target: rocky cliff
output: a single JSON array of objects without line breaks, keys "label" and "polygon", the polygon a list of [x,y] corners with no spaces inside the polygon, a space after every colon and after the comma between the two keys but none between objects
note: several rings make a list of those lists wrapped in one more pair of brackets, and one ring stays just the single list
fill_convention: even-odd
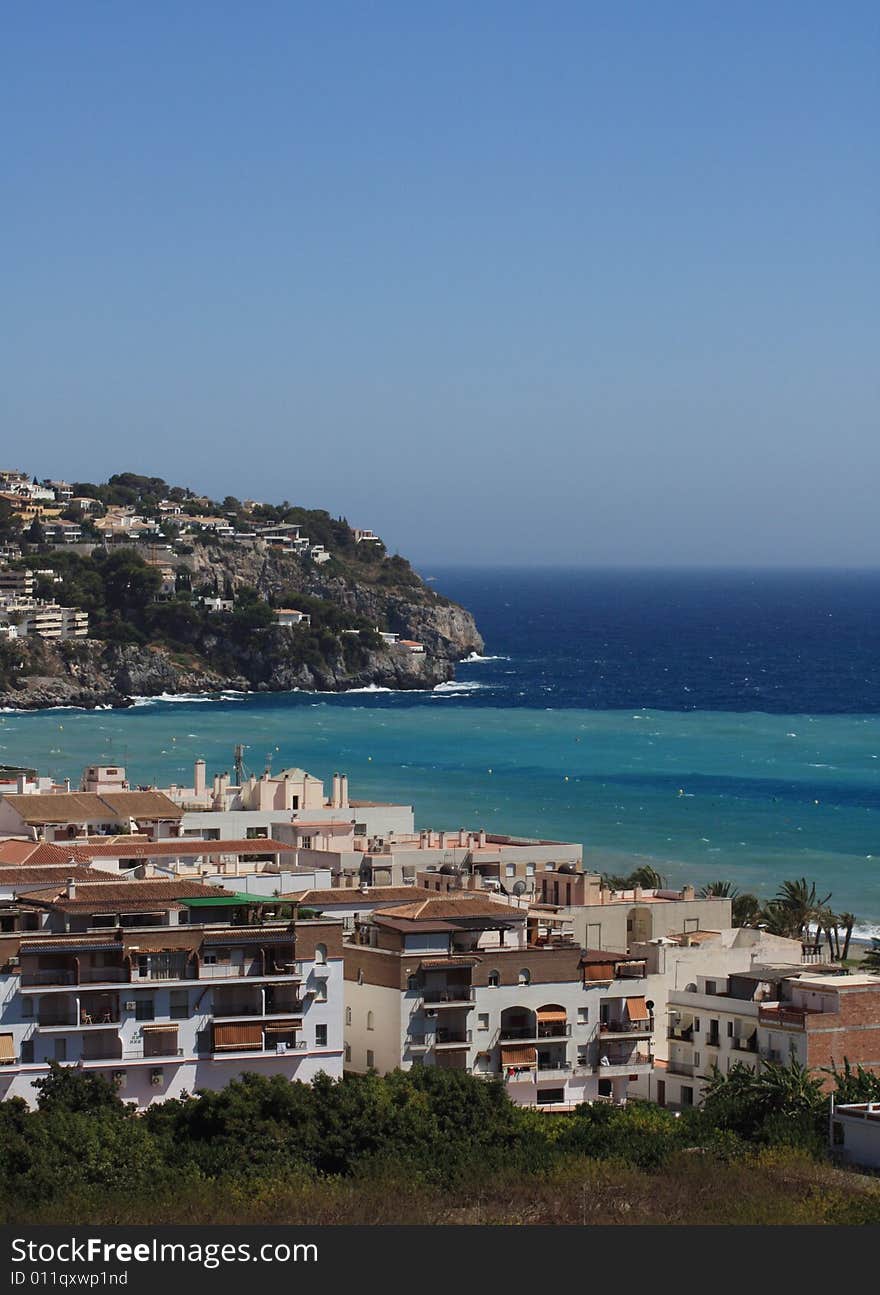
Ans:
[{"label": "rocky cliff", "polygon": [[193,643],[120,643],[84,640],[55,643],[26,639],[4,645],[0,673],[0,707],[38,709],[54,706],[128,705],[133,697],[224,691],[346,690],[370,685],[406,690],[431,688],[454,677],[454,663],[484,646],[471,614],[432,591],[403,563],[365,563],[362,571],[335,561],[322,566],[258,544],[194,543],[175,563],[190,573],[193,589],[210,585],[225,594],[255,588],[264,599],[289,599],[297,594],[324,600],[363,625],[390,631],[424,644],[425,653],[414,653],[404,646],[386,644],[370,631],[365,643],[356,635],[324,633],[317,652],[314,637],[304,651],[304,631],[269,624],[243,637],[230,635],[225,618],[204,616]]}]

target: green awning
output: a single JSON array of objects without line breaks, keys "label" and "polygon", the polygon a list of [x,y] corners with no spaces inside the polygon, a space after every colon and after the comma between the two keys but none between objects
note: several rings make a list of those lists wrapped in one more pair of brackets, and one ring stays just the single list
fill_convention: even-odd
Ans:
[{"label": "green awning", "polygon": [[279,900],[255,895],[237,892],[231,892],[226,896],[217,896],[179,897],[178,902],[186,906],[192,907],[235,906],[272,903],[277,904]]}]

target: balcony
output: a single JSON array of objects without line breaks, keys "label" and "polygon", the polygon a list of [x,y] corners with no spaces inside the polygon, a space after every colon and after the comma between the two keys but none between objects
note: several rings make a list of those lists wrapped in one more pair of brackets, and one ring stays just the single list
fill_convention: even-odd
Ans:
[{"label": "balcony", "polygon": [[470,1007],[474,1000],[474,988],[468,984],[460,986],[451,986],[435,989],[426,989],[422,992],[421,1003],[425,1006],[433,1008],[464,1007]]},{"label": "balcony", "polygon": [[757,1053],[757,1035],[756,1033],[747,1038],[741,1038],[735,1037],[731,1039],[731,1049],[736,1051],[753,1054]]},{"label": "balcony", "polygon": [[544,1042],[558,1041],[563,1042],[570,1037],[572,1028],[570,1024],[539,1023],[523,1026],[502,1026],[499,1033],[499,1041]]},{"label": "balcony", "polygon": [[689,1043],[693,1042],[693,1036],[694,1032],[693,1025],[685,1028],[675,1027],[670,1027],[667,1032],[667,1040]]},{"label": "balcony", "polygon": [[[593,1072],[600,1077],[605,1078],[619,1077],[625,1075],[643,1073],[653,1068],[653,1058],[650,1054],[634,1053],[628,1058],[610,1057],[607,1064],[598,1063],[593,1067]],[[672,1071],[672,1066],[668,1065],[667,1069]]]},{"label": "balcony", "polygon": [[653,1016],[649,1016],[643,1021],[630,1021],[622,1019],[600,1021],[599,1032],[600,1037],[608,1036],[619,1037],[645,1037],[653,1034],[655,1021]]},{"label": "balcony", "polygon": [[437,1050],[444,1049],[452,1049],[470,1046],[472,1034],[470,1030],[456,1030],[438,1029],[435,1036],[434,1045]]}]

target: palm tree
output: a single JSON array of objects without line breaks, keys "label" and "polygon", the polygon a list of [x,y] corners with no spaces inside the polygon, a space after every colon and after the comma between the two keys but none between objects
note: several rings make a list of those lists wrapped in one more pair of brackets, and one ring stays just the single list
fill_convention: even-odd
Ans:
[{"label": "palm tree", "polygon": [[738,893],[737,889],[730,881],[717,880],[705,884],[699,891],[699,898],[735,898]]},{"label": "palm tree", "polygon": [[844,912],[839,915],[839,921],[845,930],[843,947],[840,956],[840,961],[845,961],[848,956],[854,927],[856,923],[856,918],[851,912]]},{"label": "palm tree", "polygon": [[732,919],[735,927],[751,927],[757,924],[761,916],[761,907],[760,902],[754,894],[744,893],[734,896],[732,906]]},{"label": "palm tree", "polygon": [[811,926],[816,923],[817,929],[814,946],[817,951],[820,932],[819,925],[821,916],[831,897],[831,893],[820,899],[817,893],[815,882],[810,883],[803,877],[796,880],[788,880],[781,883],[773,903],[789,914],[791,921],[791,927],[804,942],[811,940]]}]

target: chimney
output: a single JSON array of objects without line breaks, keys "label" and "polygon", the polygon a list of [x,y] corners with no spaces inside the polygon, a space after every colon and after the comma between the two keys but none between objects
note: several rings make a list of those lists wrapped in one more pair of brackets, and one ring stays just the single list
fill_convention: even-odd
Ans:
[{"label": "chimney", "polygon": [[695,889],[693,885],[686,885],[682,887],[681,896],[681,900],[695,900]]},{"label": "chimney", "polygon": [[486,844],[486,831],[481,829],[478,836],[478,842],[479,848],[485,848]]},{"label": "chimney", "polygon": [[194,792],[197,797],[204,795],[206,788],[206,762],[202,759],[197,759],[194,765]]},{"label": "chimney", "polygon": [[348,779],[347,775],[340,775],[340,808],[349,808],[348,793]]},{"label": "chimney", "polygon": [[[67,894],[67,898],[72,900],[76,898],[76,886],[75,879],[71,877],[67,881],[66,888]],[[70,865],[75,866],[75,860],[70,860]]]},{"label": "chimney", "polygon": [[334,772],[332,779],[332,791],[330,804],[331,808],[340,808],[341,804],[341,799],[340,786],[341,780],[339,772]]}]

